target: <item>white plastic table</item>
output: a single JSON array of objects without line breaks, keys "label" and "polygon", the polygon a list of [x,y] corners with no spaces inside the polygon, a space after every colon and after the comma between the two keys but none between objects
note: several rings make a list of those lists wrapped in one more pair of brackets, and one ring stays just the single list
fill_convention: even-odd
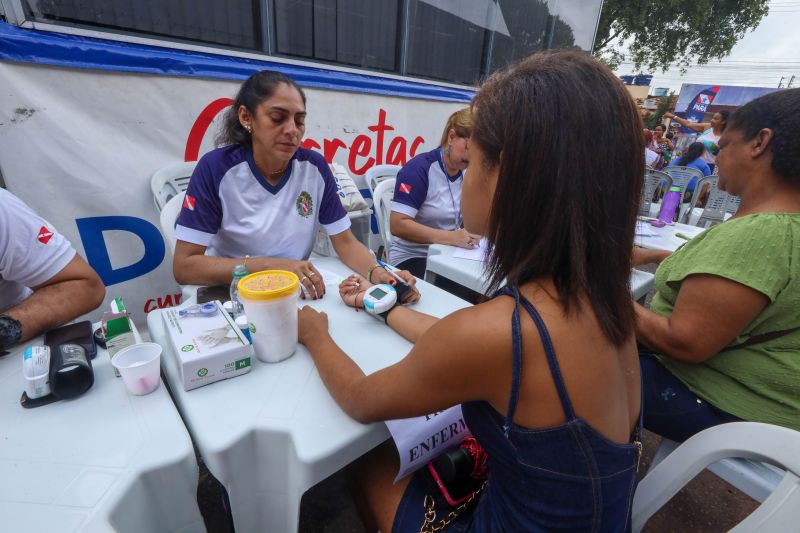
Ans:
[{"label": "white plastic table", "polygon": [[[436,276],[442,276],[456,283],[481,294],[486,294],[488,282],[484,273],[485,262],[455,257],[453,255],[459,248],[447,245],[435,244],[429,246],[426,270],[426,280],[430,283],[434,282]],[[630,281],[632,297],[637,300],[646,295],[653,285],[654,274],[632,269]]]},{"label": "white plastic table", "polygon": [[705,228],[678,223],[658,228],[647,224],[647,229],[656,234],[655,236],[644,236],[636,235],[634,241],[637,246],[649,249],[659,249],[668,250],[673,252],[688,241],[676,236],[675,233],[681,233],[690,238],[694,238],[705,230]]},{"label": "white plastic table", "polygon": [[18,403],[24,387],[22,372],[22,356],[25,346],[43,343],[40,338],[17,347],[8,355],[0,357],[0,531],[17,533],[68,532],[203,532],[205,527],[197,505],[198,467],[189,435],[163,383],[151,394],[139,397],[128,394],[121,379],[115,377],[106,351],[98,347],[98,354],[92,362],[95,380],[91,389],[76,399],[58,402],[32,409],[25,409]]},{"label": "white plastic table", "polygon": [[[267,364],[254,358],[251,373],[185,392],[182,387],[173,353],[166,338],[160,310],[147,315],[150,337],[165,347],[162,364],[179,409],[209,470],[228,490],[236,532],[284,532],[297,530],[300,500],[304,492],[387,439],[390,434],[383,423],[364,425],[353,420],[341,410],[328,393],[305,347],[299,344],[295,355],[279,363]],[[328,313],[330,331],[335,341],[368,374],[399,361],[410,351],[411,344],[377,320],[344,304],[334,286],[328,286],[326,296],[322,300],[302,302]],[[469,305],[462,300],[420,280],[421,300],[414,309],[436,316],[442,316]],[[352,272],[336,258],[313,257],[314,265],[346,277]]]}]

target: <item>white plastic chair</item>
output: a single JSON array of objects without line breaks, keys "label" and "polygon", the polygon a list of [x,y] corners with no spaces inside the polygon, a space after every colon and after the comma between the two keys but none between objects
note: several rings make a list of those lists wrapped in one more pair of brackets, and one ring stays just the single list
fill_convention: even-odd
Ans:
[{"label": "white plastic chair", "polygon": [[389,220],[391,208],[390,204],[392,199],[396,180],[395,178],[389,178],[378,183],[373,193],[373,207],[378,225],[379,231],[383,244],[383,250],[384,258],[388,260],[390,251],[392,238],[390,230],[390,222]]},{"label": "white plastic chair", "polygon": [[632,515],[632,530],[636,533],[640,532],[649,518],[678,492],[689,481],[710,464],[727,458],[736,457],[765,462],[786,469],[782,479],[775,489],[757,509],[730,531],[737,533],[756,531],[764,533],[796,531],[800,522],[800,432],[783,427],[753,422],[737,422],[712,427],[691,437],[651,470],[640,483],[634,496]]},{"label": "white plastic chair", "polygon": [[151,189],[157,210],[161,211],[167,202],[173,197],[187,190],[190,179],[197,162],[180,162],[171,164],[156,171],[152,176],[150,181]]},{"label": "white plastic chair", "polygon": [[[708,469],[716,475],[757,501],[762,502],[769,496],[781,480],[785,472],[769,464],[742,458],[726,458],[710,465]],[[652,460],[650,468],[652,469],[677,448],[680,443],[664,438],[661,442]]]},{"label": "white plastic chair", "polygon": [[162,234],[172,253],[174,253],[176,244],[175,227],[176,220],[181,210],[185,194],[181,192],[169,199],[161,210],[160,217],[160,225]]},{"label": "white plastic chair", "polygon": [[368,188],[374,199],[375,199],[375,190],[378,184],[385,180],[395,178],[402,167],[397,165],[376,165],[368,169],[365,175],[365,180]]},{"label": "white plastic chair", "polygon": [[726,207],[729,202],[730,195],[724,191],[720,190],[717,186],[717,182],[713,180],[709,194],[702,212],[697,223],[697,227],[709,227],[723,222],[726,218]]},{"label": "white plastic chair", "polygon": [[664,190],[668,190],[672,182],[672,178],[665,172],[647,168],[645,172],[645,177],[642,192],[641,205],[640,203],[639,215],[644,216],[649,216],[654,194],[663,182],[667,185]]},{"label": "white plastic chair", "polygon": [[[680,187],[682,199],[689,184],[693,178],[697,179],[695,190],[695,195],[697,193],[700,181],[705,178],[702,172],[692,167],[678,166],[670,166],[663,169],[672,179],[672,187]],[[684,210],[682,207],[678,222],[684,222],[688,215],[685,213],[691,213],[690,209]]]}]

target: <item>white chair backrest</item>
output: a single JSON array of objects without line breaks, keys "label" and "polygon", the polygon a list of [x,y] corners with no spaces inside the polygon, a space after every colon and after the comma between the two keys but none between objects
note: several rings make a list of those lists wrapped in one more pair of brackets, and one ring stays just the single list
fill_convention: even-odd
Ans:
[{"label": "white chair backrest", "polygon": [[725,203],[724,210],[726,213],[730,213],[732,215],[737,212],[740,205],[741,201],[740,197],[731,195],[728,195]]},{"label": "white chair backrest", "polygon": [[402,167],[398,165],[375,165],[365,172],[365,180],[368,188],[373,196],[373,200],[375,201],[375,190],[378,184],[384,180],[392,178],[395,178]]},{"label": "white chair backrest", "polygon": [[150,183],[155,205],[160,212],[166,203],[173,197],[179,193],[187,190],[190,179],[197,162],[178,162],[166,166],[158,170],[152,175]]},{"label": "white chair backrest", "polygon": [[692,179],[696,177],[698,182],[705,177],[702,172],[692,167],[678,166],[670,166],[663,169],[672,179],[672,187],[677,186],[681,188],[681,194],[683,195]]},{"label": "white chair backrest", "polygon": [[645,177],[642,192],[642,196],[640,204],[639,215],[644,216],[649,216],[650,209],[653,201],[654,196],[659,188],[664,182],[665,186],[660,194],[663,195],[663,191],[668,190],[672,182],[672,178],[665,172],[647,168],[645,172]]},{"label": "white chair backrest", "polygon": [[690,200],[690,205],[687,211],[686,218],[683,222],[687,223],[691,217],[692,211],[695,208],[704,189],[707,190],[706,200],[710,196],[710,192],[717,187],[719,176],[717,175],[711,175],[706,177],[705,177],[698,182],[694,190]]},{"label": "white chair backrest", "polygon": [[176,244],[175,229],[174,229],[176,220],[181,210],[185,194],[181,192],[169,199],[162,209],[160,215],[160,225],[163,236],[172,253],[174,252]]},{"label": "white chair backrest", "polygon": [[383,242],[384,251],[386,259],[388,260],[392,237],[391,235],[389,218],[390,218],[391,205],[396,179],[394,178],[389,178],[378,183],[373,194],[373,206],[381,238]]},{"label": "white chair backrest", "polygon": [[711,188],[702,213],[696,225],[700,227],[708,227],[722,223],[725,219],[725,209],[730,197],[726,192],[717,188],[717,181],[714,181]]},{"label": "white chair backrest", "polygon": [[795,531],[800,519],[800,432],[783,427],[753,422],[736,422],[713,427],[696,434],[681,445],[648,473],[640,483],[634,496],[632,515],[632,530],[636,533],[640,532],[649,518],[678,492],[689,481],[709,465],[722,459],[736,457],[756,460],[772,464],[786,470],[782,480],[770,496],[751,514],[730,531],[740,533],[756,531],[764,533]]}]

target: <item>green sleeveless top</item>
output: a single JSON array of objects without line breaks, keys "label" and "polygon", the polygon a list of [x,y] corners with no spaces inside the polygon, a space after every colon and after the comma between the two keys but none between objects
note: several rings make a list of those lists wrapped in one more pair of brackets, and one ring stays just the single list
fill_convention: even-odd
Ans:
[{"label": "green sleeveless top", "polygon": [[[662,262],[655,274],[656,293],[651,304],[651,310],[662,316],[671,316],[683,279],[693,274],[712,274],[738,282],[762,293],[769,298],[769,304],[730,345],[738,345],[753,336],[800,327],[800,214],[761,213],[732,219],[701,233]],[[664,356],[660,357],[661,362],[696,394],[718,408],[746,420],[776,424],[800,430],[800,328],[779,338],[721,352],[700,364],[683,363]]]}]

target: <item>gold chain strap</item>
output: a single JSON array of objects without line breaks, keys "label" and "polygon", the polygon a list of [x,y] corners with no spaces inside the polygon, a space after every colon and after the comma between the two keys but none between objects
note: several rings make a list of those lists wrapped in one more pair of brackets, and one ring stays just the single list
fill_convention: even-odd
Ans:
[{"label": "gold chain strap", "polygon": [[474,500],[482,491],[486,485],[486,480],[482,485],[476,490],[460,505],[452,511],[449,512],[447,517],[443,519],[437,524],[433,525],[436,519],[435,501],[433,497],[429,495],[425,495],[424,503],[425,513],[424,520],[419,533],[435,533],[441,531],[458,517]]}]

